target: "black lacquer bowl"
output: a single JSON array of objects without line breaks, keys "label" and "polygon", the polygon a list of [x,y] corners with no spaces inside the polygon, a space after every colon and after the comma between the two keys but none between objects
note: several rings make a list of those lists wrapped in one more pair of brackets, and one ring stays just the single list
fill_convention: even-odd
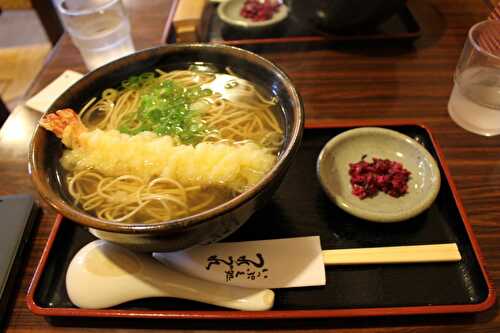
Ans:
[{"label": "black lacquer bowl", "polygon": [[280,120],[283,124],[285,136],[284,143],[277,163],[271,171],[254,187],[219,206],[192,216],[154,224],[126,224],[101,220],[77,207],[67,192],[59,160],[63,150],[63,146],[58,138],[38,125],[31,142],[29,161],[30,172],[35,186],[42,198],[69,219],[88,227],[92,233],[100,238],[115,242],[142,251],[171,251],[189,247],[193,245],[210,243],[224,238],[236,230],[248,220],[252,214],[269,200],[280,184],[291,162],[299,147],[303,129],[304,115],[302,103],[298,93],[285,73],[266,59],[247,51],[230,46],[202,44],[182,44],[157,47],[141,51],[115,61],[89,73],[61,95],[51,107],[49,112],[68,107],[79,111],[91,97],[98,96],[106,88],[116,86],[130,76],[157,69],[168,70],[185,69],[191,64],[201,62],[222,71],[228,66],[239,76],[255,83],[271,95],[278,99],[282,111]]},{"label": "black lacquer bowl", "polygon": [[303,22],[305,20],[316,25],[323,30],[340,34],[347,34],[358,31],[371,31],[379,25],[387,20],[406,5],[406,0],[312,0],[308,1],[292,1],[292,11],[296,17],[300,17]]}]

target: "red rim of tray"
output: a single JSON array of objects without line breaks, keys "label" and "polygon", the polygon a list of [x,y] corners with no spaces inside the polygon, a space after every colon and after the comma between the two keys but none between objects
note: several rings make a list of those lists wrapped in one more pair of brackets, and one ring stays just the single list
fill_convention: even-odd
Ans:
[{"label": "red rim of tray", "polygon": [[422,127],[429,135],[437,155],[440,164],[451,189],[453,197],[456,203],[481,271],[487,286],[488,294],[483,302],[475,304],[390,307],[341,309],[297,310],[273,310],[257,312],[249,311],[218,310],[214,311],[198,310],[141,310],[119,309],[101,309],[97,310],[73,308],[47,308],[39,306],[35,301],[35,293],[49,256],[53,244],[63,219],[62,215],[58,214],[54,225],[51,231],[27,293],[26,300],[29,310],[35,314],[44,316],[67,317],[133,318],[168,319],[185,319],[214,320],[221,319],[230,320],[253,319],[281,319],[304,318],[339,318],[435,314],[466,313],[474,313],[487,310],[494,305],[496,298],[496,292],[485,268],[484,259],[460,198],[444,158],[444,154],[428,127],[410,120],[398,119],[399,120],[377,121],[312,121],[306,122],[306,128],[334,128],[376,126],[400,126],[409,125]]}]

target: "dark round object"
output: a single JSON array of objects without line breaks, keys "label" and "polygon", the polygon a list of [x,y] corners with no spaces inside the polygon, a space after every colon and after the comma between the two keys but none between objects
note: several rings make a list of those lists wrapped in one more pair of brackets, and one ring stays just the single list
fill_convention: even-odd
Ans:
[{"label": "dark round object", "polygon": [[220,45],[198,44],[182,44],[157,47],[141,51],[117,60],[89,73],[61,95],[51,107],[49,113],[67,107],[79,110],[91,98],[99,95],[105,88],[114,87],[129,77],[158,68],[164,70],[184,69],[196,62],[206,63],[222,71],[228,66],[238,75],[256,84],[269,93],[277,97],[283,112],[281,121],[284,125],[285,140],[277,164],[256,186],[219,206],[195,215],[154,224],[127,224],[102,220],[74,205],[72,199],[67,192],[62,170],[59,161],[64,147],[55,135],[38,126],[33,136],[30,148],[29,165],[32,180],[41,197],[67,218],[87,227],[100,238],[115,242],[142,251],[171,251],[185,248],[198,244],[204,244],[220,240],[233,232],[246,222],[255,211],[267,203],[281,182],[291,162],[299,147],[303,130],[304,114],[302,103],[298,93],[285,73],[266,59],[250,52],[238,48]]},{"label": "dark round object", "polygon": [[347,33],[359,31],[372,30],[395,14],[399,10],[405,6],[407,0],[320,0],[298,1],[294,0],[292,6],[292,12],[303,20],[307,21],[327,31],[338,33]]}]

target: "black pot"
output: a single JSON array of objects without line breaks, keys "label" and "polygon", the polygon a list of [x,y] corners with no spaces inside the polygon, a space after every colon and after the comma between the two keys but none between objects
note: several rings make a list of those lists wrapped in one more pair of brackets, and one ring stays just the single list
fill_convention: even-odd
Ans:
[{"label": "black pot", "polygon": [[374,29],[380,24],[387,20],[405,6],[407,0],[307,0],[294,0],[291,4],[292,8],[292,13],[302,21],[311,23],[317,26],[321,29],[337,33],[346,33]]}]

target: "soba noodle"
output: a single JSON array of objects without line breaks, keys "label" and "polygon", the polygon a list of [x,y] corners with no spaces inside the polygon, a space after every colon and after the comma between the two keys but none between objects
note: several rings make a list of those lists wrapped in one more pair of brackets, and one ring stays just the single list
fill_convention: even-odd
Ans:
[{"label": "soba noodle", "polygon": [[[97,217],[109,221],[129,223],[155,223],[191,215],[221,204],[255,184],[274,164],[283,139],[283,132],[273,110],[276,106],[276,101],[262,96],[253,84],[235,77],[227,82],[224,88],[239,98],[230,100],[221,92],[214,92],[204,87],[216,79],[216,74],[184,70],[165,72],[157,69],[156,73],[146,73],[123,82],[121,89],[109,88],[103,91],[100,98],[91,99],[78,114],[87,129],[104,137],[109,133],[113,134],[113,140],[129,140],[130,135],[134,136],[149,126],[141,114],[149,98],[157,97],[157,88],[159,84],[180,92],[189,98],[190,104],[177,106],[180,114],[189,116],[187,133],[176,127],[173,132],[162,132],[157,135],[139,135],[135,140],[145,140],[143,144],[135,145],[133,156],[145,155],[143,164],[147,166],[151,150],[166,154],[170,153],[158,140],[163,135],[171,135],[177,154],[164,163],[181,163],[176,172],[164,172],[152,174],[138,172],[118,175],[91,167],[83,167],[79,157],[90,155],[84,150],[77,158],[77,147],[65,152],[62,161],[67,173],[68,192],[83,210],[94,212]],[[94,153],[103,155],[101,164],[110,161],[116,163],[118,155],[127,155],[124,151],[108,151],[108,146],[93,146],[89,144]],[[181,176],[190,172],[196,172],[194,177]],[[225,151],[228,155],[220,155],[218,151]],[[116,130],[120,131],[127,134],[117,134]],[[161,129],[172,129],[162,125]]]}]

